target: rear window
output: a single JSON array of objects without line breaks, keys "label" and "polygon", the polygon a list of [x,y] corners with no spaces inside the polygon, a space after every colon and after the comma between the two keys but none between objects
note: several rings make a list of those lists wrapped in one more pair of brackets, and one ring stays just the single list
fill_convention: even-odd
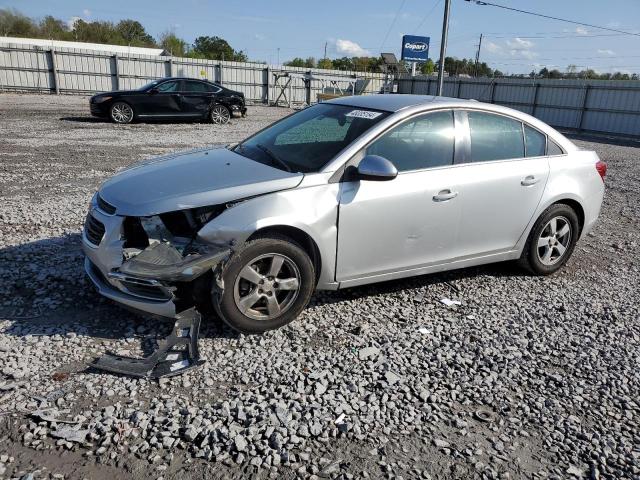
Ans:
[{"label": "rear window", "polygon": [[547,155],[560,155],[564,154],[564,152],[560,146],[552,140],[550,139],[549,138],[548,143]]},{"label": "rear window", "polygon": [[546,136],[537,130],[526,125],[524,126],[526,157],[544,156],[546,148]]}]

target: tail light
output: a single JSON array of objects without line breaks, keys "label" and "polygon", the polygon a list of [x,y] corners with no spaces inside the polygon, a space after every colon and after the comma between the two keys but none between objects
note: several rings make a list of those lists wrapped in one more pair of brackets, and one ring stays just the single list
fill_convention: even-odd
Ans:
[{"label": "tail light", "polygon": [[604,182],[605,177],[607,172],[607,165],[604,161],[599,160],[595,165],[597,171],[601,177],[603,182]]}]

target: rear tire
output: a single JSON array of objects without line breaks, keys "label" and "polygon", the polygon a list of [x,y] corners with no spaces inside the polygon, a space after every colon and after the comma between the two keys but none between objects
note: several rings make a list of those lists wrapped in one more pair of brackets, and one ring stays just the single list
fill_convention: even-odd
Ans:
[{"label": "rear tire", "polygon": [[568,260],[572,254],[580,234],[580,227],[578,218],[574,210],[566,204],[553,204],[543,212],[534,225],[529,235],[519,262],[521,266],[536,275],[551,275],[560,269]]},{"label": "rear tire", "polygon": [[224,322],[234,329],[244,333],[261,333],[284,326],[296,318],[307,305],[315,288],[315,273],[313,264],[307,253],[294,241],[287,237],[275,234],[250,240],[229,260],[222,274],[224,289],[221,295],[213,291],[213,303],[217,312]]},{"label": "rear tire", "polygon": [[134,118],[135,114],[133,109],[130,105],[125,102],[116,102],[110,107],[109,111],[110,117],[113,122],[119,124],[128,124],[132,122]]}]

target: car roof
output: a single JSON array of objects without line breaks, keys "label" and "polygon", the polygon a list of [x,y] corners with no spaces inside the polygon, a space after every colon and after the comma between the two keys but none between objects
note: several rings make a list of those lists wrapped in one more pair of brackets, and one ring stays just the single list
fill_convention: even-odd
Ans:
[{"label": "car roof", "polygon": [[322,103],[327,103],[386,111],[391,112],[395,112],[405,108],[419,105],[445,103],[449,104],[454,103],[462,105],[473,104],[477,105],[477,101],[429,95],[389,94],[374,94],[370,95],[365,95],[342,97],[329,100]]},{"label": "car roof", "polygon": [[212,84],[218,86],[222,86],[216,82],[207,79],[188,77],[164,77],[166,78],[163,78],[155,79],[160,82],[169,81],[182,80],[186,80],[197,81]]}]

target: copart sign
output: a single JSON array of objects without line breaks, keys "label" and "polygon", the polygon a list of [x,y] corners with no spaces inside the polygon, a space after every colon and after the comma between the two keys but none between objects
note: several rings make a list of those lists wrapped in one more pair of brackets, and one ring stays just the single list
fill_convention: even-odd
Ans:
[{"label": "copart sign", "polygon": [[402,50],[401,59],[405,61],[422,62],[426,62],[428,58],[430,37],[408,35],[404,35],[402,42]]}]

